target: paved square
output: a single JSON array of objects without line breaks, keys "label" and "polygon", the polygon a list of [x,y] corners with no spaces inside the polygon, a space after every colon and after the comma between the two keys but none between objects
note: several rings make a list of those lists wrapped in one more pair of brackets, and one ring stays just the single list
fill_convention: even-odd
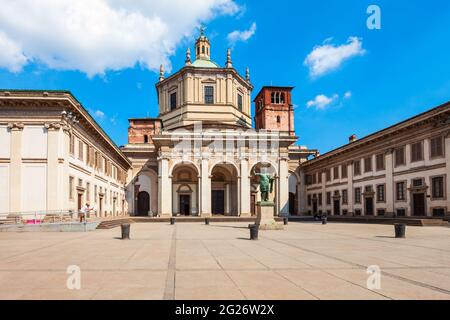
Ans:
[{"label": "paved square", "polygon": [[[131,241],[119,241],[120,228],[84,233],[0,233],[0,299],[450,299],[450,228],[436,227],[429,228],[407,227],[407,239],[393,239],[393,226],[352,224],[291,223],[282,231],[260,231],[260,241],[250,241],[246,223],[226,223],[206,225],[189,223],[177,225],[145,223],[131,225]],[[368,290],[366,284],[367,278],[366,267],[377,264],[382,270],[381,290]],[[69,290],[66,286],[68,275],[65,271],[70,264],[81,267],[81,290]]]}]

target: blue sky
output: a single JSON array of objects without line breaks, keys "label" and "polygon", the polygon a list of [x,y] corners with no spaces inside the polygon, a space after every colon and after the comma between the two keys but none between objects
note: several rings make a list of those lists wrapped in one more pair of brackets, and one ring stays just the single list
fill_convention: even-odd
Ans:
[{"label": "blue sky", "polygon": [[[444,0],[428,1],[343,0],[303,1],[263,1],[199,0],[192,1],[188,12],[180,5],[172,5],[169,10],[149,1],[148,7],[141,7],[141,1],[128,11],[141,12],[143,17],[127,16],[132,23],[122,25],[116,16],[118,0],[98,0],[98,11],[83,13],[84,7],[77,8],[84,31],[63,33],[65,22],[74,20],[57,17],[65,9],[52,5],[51,0],[23,1],[28,8],[35,3],[53,8],[44,19],[38,11],[22,10],[19,5],[4,3],[0,15],[0,44],[7,48],[0,56],[0,88],[19,89],[57,89],[70,90],[94,116],[119,146],[127,143],[128,118],[159,115],[154,84],[158,81],[157,65],[163,63],[174,72],[182,67],[187,46],[193,48],[197,24],[205,22],[212,45],[212,59],[221,64],[225,64],[227,47],[231,46],[233,64],[242,75],[249,65],[255,96],[263,85],[294,86],[295,122],[300,144],[319,149],[323,153],[346,143],[351,133],[361,137],[450,100],[450,3]],[[311,69],[304,61],[316,49],[325,50],[326,59],[319,75],[311,75]],[[377,4],[381,10],[381,30],[369,30],[366,25],[367,6]],[[332,68],[325,62],[333,60],[332,54],[348,57],[338,59],[338,68]],[[16,21],[1,18],[15,12]],[[33,11],[33,15],[27,17],[23,11]],[[228,35],[236,30],[234,41]],[[104,20],[103,26],[95,25]]]}]

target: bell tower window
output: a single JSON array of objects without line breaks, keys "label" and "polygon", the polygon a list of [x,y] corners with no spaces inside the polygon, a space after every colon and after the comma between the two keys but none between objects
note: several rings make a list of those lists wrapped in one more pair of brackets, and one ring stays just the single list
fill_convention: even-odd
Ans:
[{"label": "bell tower window", "polygon": [[144,143],[148,143],[148,135],[144,135]]},{"label": "bell tower window", "polygon": [[243,98],[241,94],[238,94],[237,97],[237,102],[238,108],[241,112],[242,111],[243,105]]}]

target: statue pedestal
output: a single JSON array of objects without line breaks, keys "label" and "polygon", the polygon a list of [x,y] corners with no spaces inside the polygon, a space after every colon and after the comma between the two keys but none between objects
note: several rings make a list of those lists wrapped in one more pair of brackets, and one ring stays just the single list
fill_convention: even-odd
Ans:
[{"label": "statue pedestal", "polygon": [[258,202],[256,206],[257,212],[257,216],[256,223],[259,227],[260,230],[284,230],[283,225],[276,222],[274,218],[275,214],[275,203],[270,201],[266,202]]}]

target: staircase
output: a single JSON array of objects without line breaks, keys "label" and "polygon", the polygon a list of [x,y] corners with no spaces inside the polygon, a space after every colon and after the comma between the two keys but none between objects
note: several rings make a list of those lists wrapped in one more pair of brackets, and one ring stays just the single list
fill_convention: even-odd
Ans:
[{"label": "staircase", "polygon": [[132,224],[130,223],[134,223],[133,219],[128,217],[126,219],[125,217],[123,218],[115,219],[105,220],[100,223],[97,227],[97,229],[112,229],[118,227],[122,224],[127,223]]}]

